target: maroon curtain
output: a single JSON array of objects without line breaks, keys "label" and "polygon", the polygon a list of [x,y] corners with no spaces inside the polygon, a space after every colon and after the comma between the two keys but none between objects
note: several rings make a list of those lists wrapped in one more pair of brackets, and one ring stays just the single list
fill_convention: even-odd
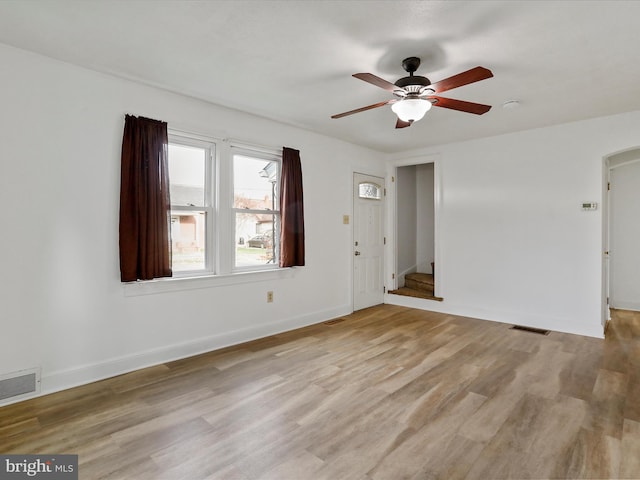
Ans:
[{"label": "maroon curtain", "polygon": [[167,151],[168,147],[167,123],[146,118],[126,115],[122,145],[121,168],[120,215],[119,236],[121,281],[126,282],[172,276],[171,265],[170,234],[170,201]]},{"label": "maroon curtain", "polygon": [[280,267],[305,266],[305,260],[303,192],[302,172],[299,151],[284,146],[282,157],[282,167],[280,193],[281,230],[280,241]]}]

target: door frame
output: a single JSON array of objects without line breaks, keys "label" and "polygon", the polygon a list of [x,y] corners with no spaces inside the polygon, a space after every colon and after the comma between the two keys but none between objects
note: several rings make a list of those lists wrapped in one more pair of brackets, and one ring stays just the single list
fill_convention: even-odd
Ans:
[{"label": "door frame", "polygon": [[607,323],[611,319],[609,304],[609,285],[610,279],[609,258],[608,253],[610,246],[610,202],[609,198],[610,192],[609,188],[611,172],[610,169],[610,155],[603,158],[602,213],[602,284],[601,307],[601,324],[603,328],[603,332],[606,333]]},{"label": "door frame", "polygon": [[[604,331],[606,332],[607,323],[611,318],[609,301],[610,295],[611,266],[609,253],[611,245],[611,208],[610,193],[611,171],[615,168],[633,163],[640,162],[640,146],[636,146],[606,155],[603,159],[603,165],[602,226],[602,255],[603,259],[602,270],[602,317],[601,321]],[[623,157],[626,154],[630,154],[628,158]]]},{"label": "door frame", "polygon": [[441,158],[441,154],[424,154],[395,160],[388,165],[387,174],[388,191],[386,208],[389,220],[388,225],[391,227],[387,233],[387,243],[388,251],[392,253],[387,255],[385,283],[388,291],[398,289],[398,278],[397,211],[398,201],[396,185],[397,172],[398,168],[403,167],[433,163],[434,167],[434,253],[435,273],[434,278],[435,288],[434,295],[438,297],[444,297],[445,289],[442,272],[444,268],[443,259],[443,247],[440,237],[442,217],[443,196]]}]

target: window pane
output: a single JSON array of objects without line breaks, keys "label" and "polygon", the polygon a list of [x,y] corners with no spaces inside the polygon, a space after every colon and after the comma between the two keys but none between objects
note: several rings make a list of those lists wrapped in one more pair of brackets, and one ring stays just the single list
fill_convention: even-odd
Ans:
[{"label": "window pane", "polygon": [[372,183],[359,183],[359,197],[369,199],[381,199],[381,188],[379,185]]},{"label": "window pane", "polygon": [[205,257],[206,243],[205,239],[206,219],[206,214],[201,211],[171,211],[172,260],[172,268],[174,272],[194,270],[201,270],[205,269]]},{"label": "window pane", "polygon": [[240,155],[234,155],[234,207],[258,210],[275,210],[277,207],[276,197],[277,191],[277,162],[248,157]]},{"label": "window pane", "polygon": [[206,149],[193,146],[188,146],[176,144],[170,144],[168,150],[171,204],[175,205],[188,206],[204,206],[205,190],[205,173]]},{"label": "window pane", "polygon": [[235,233],[236,243],[236,267],[242,267],[266,265],[274,265],[274,242],[277,226],[277,215],[271,214],[262,214],[236,213],[236,229]]}]

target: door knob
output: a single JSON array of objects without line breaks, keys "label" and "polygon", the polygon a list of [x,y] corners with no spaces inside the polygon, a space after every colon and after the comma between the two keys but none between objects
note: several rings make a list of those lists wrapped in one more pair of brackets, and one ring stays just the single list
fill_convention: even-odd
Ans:
[{"label": "door knob", "polygon": [[358,256],[362,254],[358,251],[355,251],[355,256]]}]

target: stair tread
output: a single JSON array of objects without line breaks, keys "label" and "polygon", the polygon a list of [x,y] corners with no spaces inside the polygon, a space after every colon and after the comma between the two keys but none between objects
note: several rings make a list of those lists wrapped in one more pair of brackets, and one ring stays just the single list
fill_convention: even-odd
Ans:
[{"label": "stair tread", "polygon": [[405,280],[409,280],[428,285],[432,286],[435,284],[433,274],[417,273],[411,273],[406,275],[405,276]]},{"label": "stair tread", "polygon": [[397,295],[414,297],[419,298],[440,301],[444,298],[434,296],[432,293],[430,294],[426,292],[405,287],[402,287],[397,290],[391,291],[387,293]]}]

